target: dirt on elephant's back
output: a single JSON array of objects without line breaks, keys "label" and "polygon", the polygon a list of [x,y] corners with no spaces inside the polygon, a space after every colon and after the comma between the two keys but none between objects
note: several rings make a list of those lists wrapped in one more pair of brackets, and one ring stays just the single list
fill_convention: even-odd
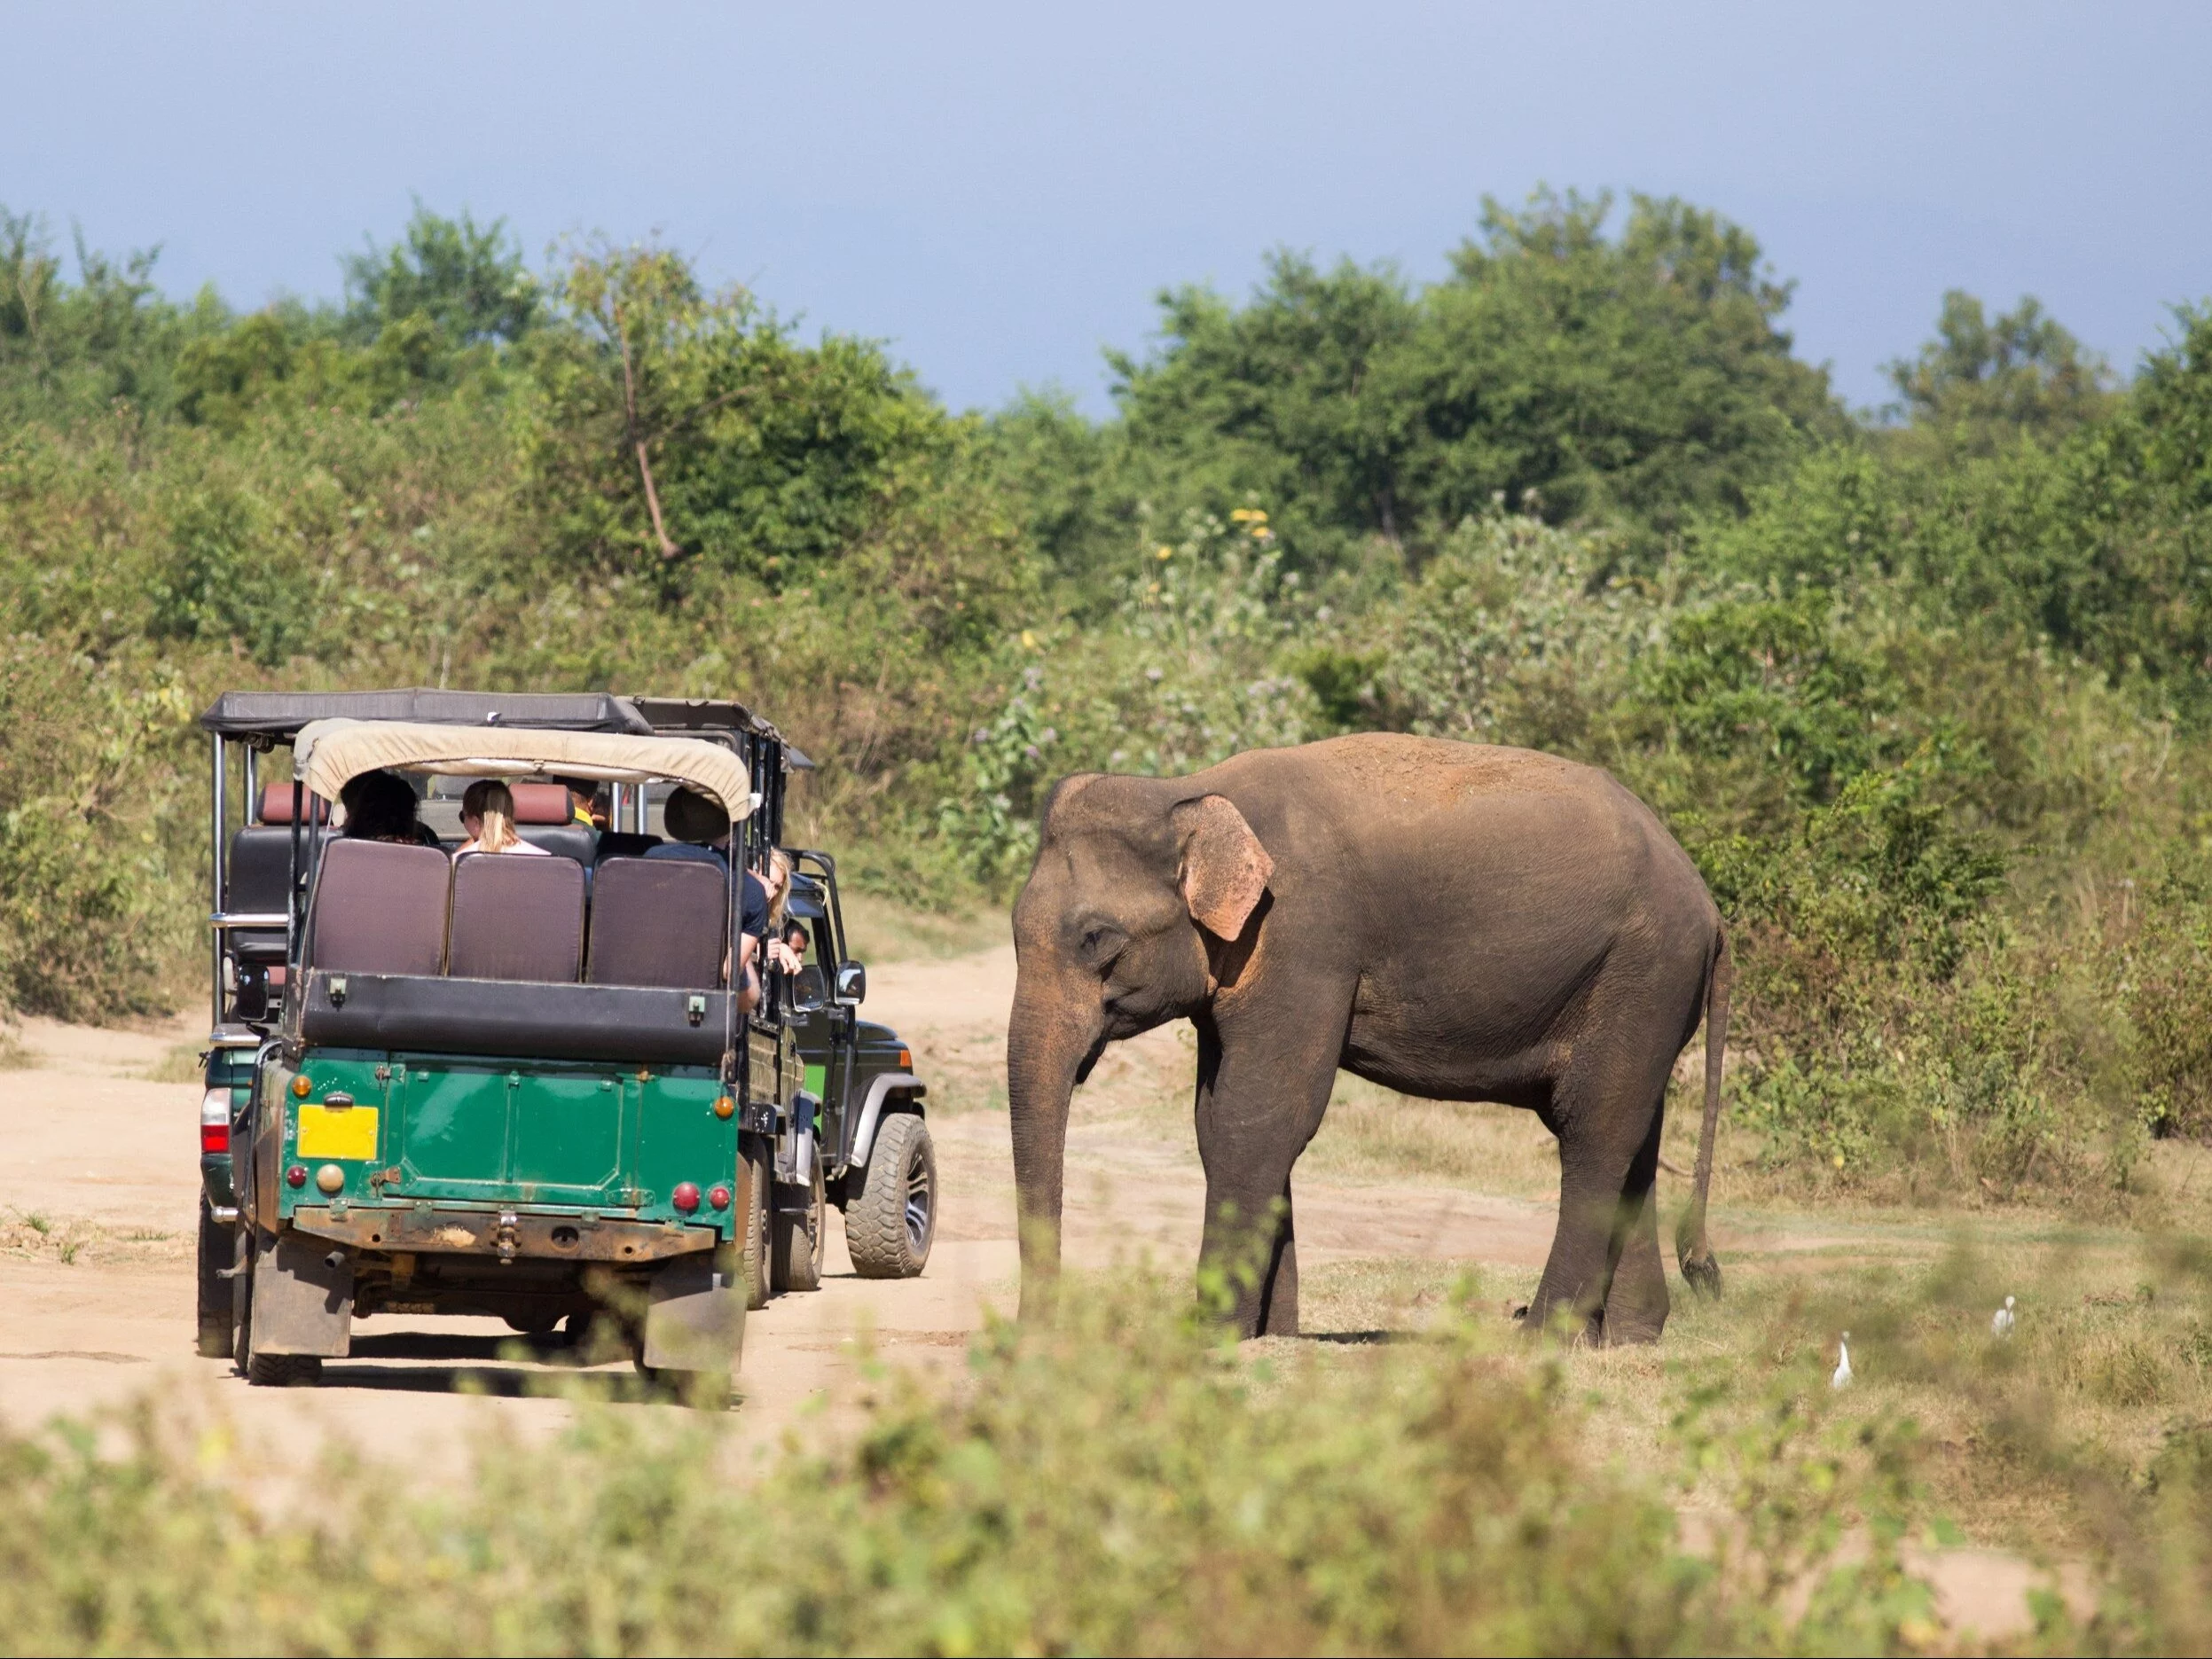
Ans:
[{"label": "dirt on elephant's back", "polygon": [[1426,799],[1446,807],[1476,794],[1502,793],[1563,796],[1588,796],[1603,792],[1612,781],[1603,771],[1539,751],[1400,734],[1361,732],[1308,746],[1324,762],[1329,780],[1359,799]]}]

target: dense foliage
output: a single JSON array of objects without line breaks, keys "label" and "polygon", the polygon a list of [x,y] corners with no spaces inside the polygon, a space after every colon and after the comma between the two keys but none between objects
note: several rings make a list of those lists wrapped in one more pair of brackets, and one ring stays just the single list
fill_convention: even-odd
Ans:
[{"label": "dense foliage", "polygon": [[1173,289],[1150,355],[1115,354],[1117,414],[1095,423],[1046,395],[982,418],[946,412],[872,341],[800,335],[741,290],[711,291],[669,249],[579,244],[534,272],[499,226],[420,212],[399,242],[348,255],[342,305],[280,302],[250,315],[161,297],[150,256],[59,258],[37,222],[0,216],[0,998],[16,1008],[96,1016],[157,1004],[184,952],[199,852],[190,713],[225,684],[617,686],[755,700],[824,763],[801,808],[867,880],[929,904],[1001,895],[1024,869],[1043,790],[1078,766],[1188,771],[1243,747],[1380,728],[1543,747],[1608,766],[1664,813],[1707,873],[1739,943],[1739,1099],[1777,1175],[1826,1185],[2126,1193],[2142,1136],[2212,1131],[2207,790],[2212,698],[2212,309],[2177,309],[2170,341],[2122,383],[2030,300],[1994,317],[1971,295],[1945,296],[1934,340],[1891,366],[1901,403],[1883,418],[1850,417],[1783,328],[1789,295],[1745,230],[1681,201],[1549,196],[1486,212],[1439,283],[1282,253],[1249,300]]}]

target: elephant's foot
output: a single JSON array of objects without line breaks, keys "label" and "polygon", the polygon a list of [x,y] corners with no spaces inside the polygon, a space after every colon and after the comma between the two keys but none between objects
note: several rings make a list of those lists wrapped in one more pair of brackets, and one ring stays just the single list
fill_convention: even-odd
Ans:
[{"label": "elephant's foot", "polygon": [[1548,1336],[1572,1345],[1597,1345],[1603,1342],[1603,1309],[1581,1311],[1570,1298],[1547,1296],[1541,1289],[1529,1304],[1513,1308],[1511,1316],[1524,1335],[1533,1340]]},{"label": "elephant's foot", "polygon": [[1247,1334],[1275,1336],[1297,1336],[1299,1333],[1298,1281],[1295,1240],[1290,1235],[1287,1218],[1269,1272],[1261,1284],[1256,1328]]},{"label": "elephant's foot", "polygon": [[1598,1333],[1596,1340],[1604,1346],[1654,1345],[1662,1338],[1666,1317],[1663,1313],[1656,1319],[1629,1315],[1616,1315],[1610,1310],[1600,1314],[1596,1323]]}]

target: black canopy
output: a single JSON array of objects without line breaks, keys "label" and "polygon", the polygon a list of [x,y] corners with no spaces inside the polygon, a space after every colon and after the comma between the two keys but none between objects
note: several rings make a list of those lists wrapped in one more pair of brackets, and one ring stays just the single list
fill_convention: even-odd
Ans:
[{"label": "black canopy", "polygon": [[812,770],[813,763],[788,742],[774,725],[740,702],[724,700],[678,699],[636,695],[627,700],[659,733],[728,730],[747,732],[777,740],[782,745],[786,763],[793,770]]},{"label": "black canopy", "polygon": [[310,721],[335,718],[652,735],[655,728],[629,700],[601,693],[493,693],[407,688],[352,693],[228,692],[200,717],[203,728],[227,737],[261,736],[287,743]]}]

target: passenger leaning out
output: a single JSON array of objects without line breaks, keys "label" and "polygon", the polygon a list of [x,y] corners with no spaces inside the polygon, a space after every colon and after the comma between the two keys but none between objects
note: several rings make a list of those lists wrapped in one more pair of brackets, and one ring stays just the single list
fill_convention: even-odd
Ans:
[{"label": "passenger leaning out", "polygon": [[809,937],[802,923],[786,914],[794,866],[790,857],[780,849],[771,849],[764,887],[765,894],[765,951],[771,964],[787,973],[795,974],[801,968]]},{"label": "passenger leaning out", "polygon": [[486,779],[472,784],[463,796],[461,820],[469,838],[457,851],[456,857],[475,853],[547,856],[546,851],[522,840],[514,824],[514,803],[511,791],[504,783]]}]

